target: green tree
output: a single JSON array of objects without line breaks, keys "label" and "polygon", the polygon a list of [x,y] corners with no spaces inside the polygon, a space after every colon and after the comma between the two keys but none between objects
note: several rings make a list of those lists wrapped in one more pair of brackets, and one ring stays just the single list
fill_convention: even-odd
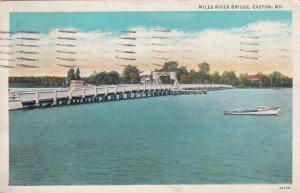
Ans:
[{"label": "green tree", "polygon": [[89,77],[85,78],[83,78],[87,84],[88,83],[99,85],[104,85],[119,84],[120,82],[120,77],[119,73],[115,71],[107,72],[104,71],[99,73],[93,72]]},{"label": "green tree", "polygon": [[189,74],[188,75],[188,81],[190,84],[194,84],[199,82],[199,79],[198,72],[197,72],[194,70],[190,70]]},{"label": "green tree", "polygon": [[292,82],[293,84],[292,78],[290,78],[286,76],[284,78],[284,83],[283,87],[292,87]]},{"label": "green tree", "polygon": [[280,87],[282,86],[284,81],[283,80],[284,76],[279,72],[275,71],[273,73],[269,75],[270,81],[271,82],[270,85],[272,87]]},{"label": "green tree", "polygon": [[178,65],[179,65],[177,61],[168,61],[170,62],[165,62],[163,66],[159,71],[174,72],[176,72]]},{"label": "green tree", "polygon": [[75,79],[75,72],[73,68],[69,69],[67,76],[67,80],[69,86],[70,82],[70,81]]},{"label": "green tree", "polygon": [[203,62],[203,63],[198,64],[199,72],[205,74],[209,74],[210,70],[210,66],[207,62]]},{"label": "green tree", "polygon": [[214,73],[210,75],[211,84],[212,83],[221,83],[221,77],[219,73],[220,72],[215,71]]},{"label": "green tree", "polygon": [[235,86],[237,85],[237,79],[236,75],[234,71],[224,71],[222,75],[222,80],[224,84],[229,84]]},{"label": "green tree", "polygon": [[74,76],[75,80],[80,80],[81,79],[80,74],[80,69],[78,68],[76,68],[75,74],[75,78]]},{"label": "green tree", "polygon": [[107,84],[115,84],[113,85],[118,84],[120,83],[120,77],[119,73],[115,71],[110,71],[112,72],[107,73],[107,82],[108,80]]},{"label": "green tree", "polygon": [[107,83],[107,74],[104,70],[103,72],[97,73],[95,77],[94,76],[95,80],[96,81],[94,81],[96,85],[106,85]]},{"label": "green tree", "polygon": [[246,73],[242,73],[244,74],[240,74],[238,80],[238,86],[241,87],[245,87],[249,86],[250,83],[248,79],[248,74]]},{"label": "green tree", "polygon": [[183,66],[181,67],[176,69],[175,71],[176,73],[176,77],[179,83],[186,84],[188,83],[188,72],[186,68],[187,67],[183,67]]},{"label": "green tree", "polygon": [[136,66],[128,65],[124,68],[122,76],[122,82],[124,83],[128,83],[132,84],[134,83],[138,83],[140,82],[140,78],[139,76],[140,72]]},{"label": "green tree", "polygon": [[210,70],[210,66],[207,62],[203,62],[203,63],[198,64],[199,72],[198,71],[199,75],[199,79],[201,83],[208,83],[210,78],[209,72]]},{"label": "green tree", "polygon": [[264,74],[262,72],[258,73],[258,74],[260,78],[260,81],[261,87],[267,88],[265,87],[270,87],[271,82],[269,76]]}]

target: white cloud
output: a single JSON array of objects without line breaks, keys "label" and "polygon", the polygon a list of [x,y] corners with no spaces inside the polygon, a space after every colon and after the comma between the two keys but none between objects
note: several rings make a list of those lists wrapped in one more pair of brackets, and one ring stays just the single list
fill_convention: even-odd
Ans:
[{"label": "white cloud", "polygon": [[[176,60],[182,65],[187,66],[189,69],[196,68],[197,64],[204,61],[211,63],[213,69],[222,71],[228,67],[240,72],[245,71],[267,71],[285,69],[285,73],[291,75],[292,71],[291,56],[291,25],[287,23],[267,21],[259,21],[243,27],[222,30],[218,29],[209,29],[202,31],[189,33],[176,29],[172,29],[171,32],[160,32],[141,26],[130,29],[138,33],[118,34],[102,31],[80,32],[73,34],[62,34],[56,29],[51,30],[49,34],[40,36],[39,48],[23,48],[23,50],[40,52],[35,57],[39,58],[39,62],[23,61],[23,63],[40,66],[41,69],[15,69],[10,72],[14,75],[32,73],[42,73],[46,72],[56,75],[65,75],[65,71],[56,64],[66,64],[79,66],[83,75],[90,75],[94,70],[99,71],[105,70],[108,71],[113,70],[122,71],[123,67],[115,64],[123,65],[130,64],[137,65],[140,70],[150,70],[158,67],[150,64],[153,63],[163,64],[163,59]],[[244,55],[250,57],[257,57],[259,60],[250,60],[239,58],[239,55]],[[76,38],[76,40],[65,40],[59,39],[56,37],[69,37]],[[59,46],[57,44],[73,44],[77,47],[71,47]],[[241,45],[241,42],[254,43],[258,46],[251,45],[245,46]],[[56,50],[72,52],[77,52],[73,54],[58,53]],[[118,59],[115,57],[124,58],[136,58],[136,61]],[[247,50],[258,50],[258,52],[241,52],[240,49]],[[61,60],[56,58],[75,59],[76,61]],[[33,41],[25,41],[22,43],[35,44]],[[31,38],[32,34],[23,35]],[[128,44],[133,44],[137,46],[128,46]],[[257,39],[249,38],[251,37],[258,37]],[[124,52],[135,52],[134,54]],[[18,47],[13,50],[17,51]]]}]

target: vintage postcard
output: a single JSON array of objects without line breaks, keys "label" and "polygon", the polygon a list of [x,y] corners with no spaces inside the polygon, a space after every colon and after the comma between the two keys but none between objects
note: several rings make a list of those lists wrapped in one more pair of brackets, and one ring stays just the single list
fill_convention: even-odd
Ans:
[{"label": "vintage postcard", "polygon": [[190,0],[186,1],[170,0],[163,1],[145,0],[136,1],[122,0],[104,0],[97,1],[0,1],[0,156],[0,193],[20,192],[24,193],[53,192],[193,192],[300,192],[299,181],[299,101],[300,21],[300,1],[214,1]]}]

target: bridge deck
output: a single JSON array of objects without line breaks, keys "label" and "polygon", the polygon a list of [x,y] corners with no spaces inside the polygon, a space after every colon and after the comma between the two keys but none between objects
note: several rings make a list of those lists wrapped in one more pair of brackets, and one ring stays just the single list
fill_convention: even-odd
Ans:
[{"label": "bridge deck", "polygon": [[116,97],[113,95],[120,95],[119,97],[123,98],[122,94],[139,93],[152,93],[150,96],[156,95],[157,93],[160,94],[160,92],[168,94],[183,94],[190,93],[194,94],[201,93],[205,93],[209,90],[227,89],[232,87],[230,85],[214,84],[183,84],[179,85],[163,84],[152,85],[140,84],[133,84],[131,85],[109,85],[88,87],[72,88],[74,89],[64,88],[50,89],[22,91],[9,92],[9,102],[13,103],[20,102],[24,108],[24,105],[31,106],[35,106],[42,103],[55,103],[61,101],[71,101],[82,99],[94,99],[100,97],[102,98],[107,96],[111,96]]}]

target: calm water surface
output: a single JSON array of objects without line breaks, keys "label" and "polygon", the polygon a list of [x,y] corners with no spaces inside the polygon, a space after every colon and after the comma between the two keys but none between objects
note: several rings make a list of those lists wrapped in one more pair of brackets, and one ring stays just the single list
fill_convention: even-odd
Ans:
[{"label": "calm water surface", "polygon": [[[230,90],[210,92],[206,95],[194,95],[168,96],[135,100],[122,101],[32,110],[10,111],[10,185],[51,185],[70,184],[74,185],[91,184],[198,184],[285,183],[292,183],[292,89],[286,89],[274,90],[270,89],[235,89]],[[262,105],[269,106],[279,106],[284,107],[278,116],[225,116],[222,111],[240,108],[255,108]]]}]

